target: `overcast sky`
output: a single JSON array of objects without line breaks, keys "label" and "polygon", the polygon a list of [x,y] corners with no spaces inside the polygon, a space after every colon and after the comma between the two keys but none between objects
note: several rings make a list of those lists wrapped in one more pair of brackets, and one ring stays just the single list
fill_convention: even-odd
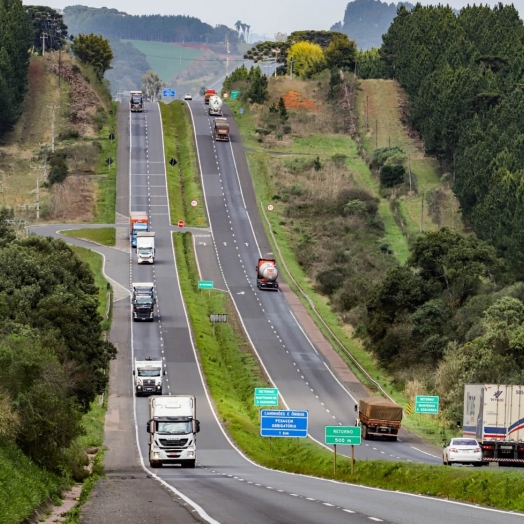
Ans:
[{"label": "overcast sky", "polygon": [[[77,2],[69,0],[22,0],[25,5],[47,5],[54,8],[62,9],[66,6],[78,4],[93,7],[102,7],[115,8],[130,14],[190,15],[198,18],[211,25],[224,24],[230,27],[238,20],[251,26],[251,32],[261,35],[265,34],[271,39],[276,32],[289,33],[296,30],[307,29],[327,30],[335,23],[342,20],[349,0],[224,0],[217,2],[198,0],[157,0],[153,2],[146,2],[142,0],[78,0]],[[448,3],[458,9],[473,1],[454,0]],[[522,15],[524,11],[524,0],[518,0],[513,3]],[[419,0],[424,5],[446,4],[445,0],[437,1]],[[476,3],[494,5],[499,2],[485,1]],[[416,0],[410,2],[415,4]]]}]

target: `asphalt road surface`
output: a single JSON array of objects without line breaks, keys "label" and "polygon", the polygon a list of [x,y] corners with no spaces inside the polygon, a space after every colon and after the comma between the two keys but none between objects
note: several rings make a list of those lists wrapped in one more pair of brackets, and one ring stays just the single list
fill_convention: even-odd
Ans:
[{"label": "asphalt road surface", "polygon": [[[190,331],[177,277],[169,216],[161,124],[158,105],[146,103],[145,112],[130,115],[128,131],[119,126],[119,175],[117,185],[117,211],[120,217],[134,210],[148,211],[156,237],[156,260],[154,266],[137,266],[134,252],[108,248],[96,248],[106,255],[106,272],[119,290],[131,289],[132,282],[154,282],[158,298],[157,317],[153,323],[132,323],[129,300],[125,296],[115,303],[112,337],[119,347],[119,357],[112,369],[113,376],[106,428],[107,453],[105,467],[111,481],[96,488],[94,496],[83,512],[83,522],[98,523],[149,522],[148,515],[160,522],[192,523],[197,519],[205,522],[229,524],[290,523],[358,523],[371,521],[402,524],[455,522],[463,524],[505,523],[524,522],[521,515],[419,496],[368,488],[264,469],[243,456],[223,431],[212,408],[198,362],[197,350]],[[260,251],[269,247],[261,229],[241,147],[233,126],[233,143],[214,143],[211,139],[210,122],[201,103],[192,102],[192,108],[207,208],[211,224],[206,240],[212,242],[219,264],[210,266],[205,270],[222,275],[260,358],[290,409],[309,409],[311,436],[322,442],[324,425],[353,425],[355,396],[361,391],[350,391],[334,374],[294,318],[282,293],[269,293],[256,290],[254,269]],[[197,417],[202,423],[198,437],[197,467],[193,470],[177,467],[149,468],[147,457],[147,399],[132,397],[131,361],[146,356],[163,359],[167,373],[168,393],[197,395]],[[441,461],[403,442],[373,442],[358,448],[357,457],[436,462]],[[128,173],[121,172],[120,155],[127,151]],[[136,436],[137,447],[130,438]]]}]

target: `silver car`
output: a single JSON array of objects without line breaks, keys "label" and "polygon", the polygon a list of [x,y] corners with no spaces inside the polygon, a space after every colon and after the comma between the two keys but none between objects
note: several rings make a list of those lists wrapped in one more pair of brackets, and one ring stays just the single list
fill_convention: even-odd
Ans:
[{"label": "silver car", "polygon": [[470,464],[476,467],[482,466],[482,450],[480,444],[473,438],[453,438],[444,446],[443,453],[443,464],[450,466],[454,463],[459,464]]},{"label": "silver car", "polygon": [[191,102],[192,98],[192,95],[188,93],[187,92],[184,96],[184,100],[190,100]]}]

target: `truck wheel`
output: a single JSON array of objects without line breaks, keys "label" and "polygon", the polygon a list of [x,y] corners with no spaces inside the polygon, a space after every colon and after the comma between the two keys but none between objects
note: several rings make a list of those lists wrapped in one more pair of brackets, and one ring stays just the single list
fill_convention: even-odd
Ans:
[{"label": "truck wheel", "polygon": [[367,426],[366,425],[362,425],[362,437],[364,440],[368,440]]},{"label": "truck wheel", "polygon": [[472,464],[474,465],[472,466],[476,467],[480,467],[482,466],[482,462],[476,462]]},{"label": "truck wheel", "polygon": [[195,468],[195,460],[190,460],[192,461],[185,461],[181,463],[181,467],[184,468]]},{"label": "truck wheel", "polygon": [[158,468],[162,467],[162,462],[154,461],[150,461],[150,467],[154,468]]},{"label": "truck wheel", "polygon": [[394,442],[397,441],[397,437],[395,434],[393,437],[392,435],[389,439],[389,440]]}]

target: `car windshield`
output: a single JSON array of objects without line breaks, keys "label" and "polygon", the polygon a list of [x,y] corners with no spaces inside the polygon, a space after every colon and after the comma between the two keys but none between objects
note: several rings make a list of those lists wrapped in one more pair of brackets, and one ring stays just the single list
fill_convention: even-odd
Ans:
[{"label": "car windshield", "polygon": [[160,368],[156,368],[152,369],[138,369],[138,376],[143,377],[158,377],[161,375],[160,370]]},{"label": "car windshield", "polygon": [[149,305],[153,302],[151,297],[147,296],[137,296],[135,300],[136,304],[143,305]]},{"label": "car windshield", "polygon": [[157,422],[157,433],[160,434],[179,435],[191,433],[192,429],[191,426],[191,422]]},{"label": "car windshield", "polygon": [[478,446],[478,442],[476,440],[472,439],[453,439],[452,444],[452,445],[459,446]]}]

